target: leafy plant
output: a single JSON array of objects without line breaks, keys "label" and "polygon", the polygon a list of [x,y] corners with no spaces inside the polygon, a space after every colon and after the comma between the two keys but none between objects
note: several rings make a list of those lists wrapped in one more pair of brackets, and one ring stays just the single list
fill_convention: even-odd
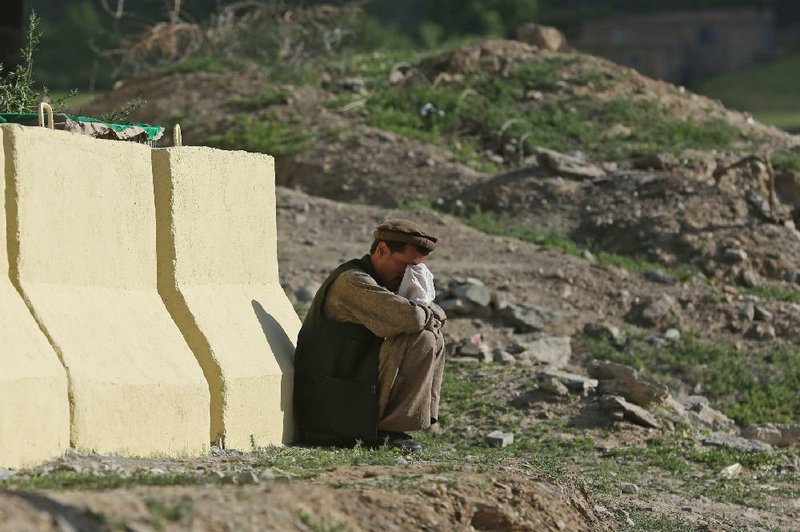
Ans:
[{"label": "leafy plant", "polygon": [[131,116],[137,112],[147,104],[148,101],[138,96],[135,98],[128,101],[118,108],[110,112],[100,116],[100,120],[107,122],[121,123],[125,123],[129,122]]},{"label": "leafy plant", "polygon": [[[33,10],[29,16],[26,45],[22,49],[22,62],[11,71],[4,75],[0,75],[0,111],[12,113],[22,113],[33,110],[36,106],[38,93],[34,88],[35,83],[33,73],[34,53],[41,39],[42,34],[39,30],[40,19]],[[51,106],[59,109],[67,99],[78,93],[75,89],[67,94],[50,102]],[[41,93],[46,96],[48,92],[46,86]],[[2,65],[0,65],[0,74],[2,74]]]}]

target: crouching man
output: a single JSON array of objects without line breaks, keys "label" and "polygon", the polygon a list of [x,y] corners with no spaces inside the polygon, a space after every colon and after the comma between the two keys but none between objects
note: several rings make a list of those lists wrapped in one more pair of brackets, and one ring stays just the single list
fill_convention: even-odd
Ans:
[{"label": "crouching man", "polygon": [[353,445],[358,439],[367,444],[387,444],[410,452],[422,450],[422,446],[405,432],[425,429],[437,421],[444,360],[444,343],[441,328],[446,318],[444,311],[433,302],[432,276],[423,263],[438,241],[424,226],[411,221],[398,219],[385,222],[375,229],[370,253],[340,265],[324,281],[311,304],[299,335],[295,357],[294,403],[300,435],[304,442],[317,445]]}]

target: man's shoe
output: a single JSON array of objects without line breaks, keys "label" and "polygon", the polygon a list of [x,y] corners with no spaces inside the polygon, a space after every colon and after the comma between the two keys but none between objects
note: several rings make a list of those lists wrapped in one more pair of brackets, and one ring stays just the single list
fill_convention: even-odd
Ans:
[{"label": "man's shoe", "polygon": [[414,440],[412,436],[404,432],[384,431],[378,430],[378,442],[381,446],[384,444],[391,448],[396,448],[401,450],[405,453],[412,453],[421,452],[425,450],[424,446]]}]

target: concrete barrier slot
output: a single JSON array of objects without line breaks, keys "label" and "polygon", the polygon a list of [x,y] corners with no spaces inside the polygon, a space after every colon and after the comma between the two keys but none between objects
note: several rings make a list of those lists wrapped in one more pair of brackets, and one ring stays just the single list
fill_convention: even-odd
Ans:
[{"label": "concrete barrier slot", "polygon": [[292,401],[293,353],[300,322],[278,281],[277,240],[273,158],[266,155],[223,151],[199,146],[153,150],[152,155],[156,198],[159,289],[166,305],[203,368],[211,391],[211,441],[223,440],[228,448],[248,449],[253,445],[276,444],[291,441],[293,430]]}]

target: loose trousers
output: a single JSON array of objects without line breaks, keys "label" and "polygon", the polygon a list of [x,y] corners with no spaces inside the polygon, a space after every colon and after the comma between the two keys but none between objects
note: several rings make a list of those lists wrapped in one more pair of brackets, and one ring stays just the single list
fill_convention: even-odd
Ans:
[{"label": "loose trousers", "polygon": [[441,331],[434,332],[426,329],[416,334],[395,336],[384,340],[380,352],[378,383],[379,389],[379,416],[378,429],[389,431],[415,431],[427,428],[438,419],[440,393],[444,364],[444,340]]}]

